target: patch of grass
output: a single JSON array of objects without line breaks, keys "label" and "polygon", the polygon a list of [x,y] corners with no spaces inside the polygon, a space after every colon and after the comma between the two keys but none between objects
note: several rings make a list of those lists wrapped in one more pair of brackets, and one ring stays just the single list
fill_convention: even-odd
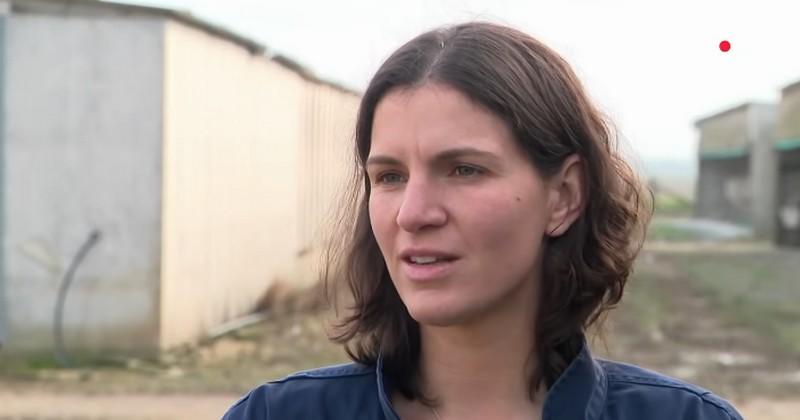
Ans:
[{"label": "patch of grass", "polygon": [[0,361],[0,377],[17,380],[34,380],[38,378],[43,371],[59,369],[60,367],[58,363],[52,354],[42,353],[32,353],[34,354],[16,355],[5,355]]},{"label": "patch of grass", "polygon": [[671,256],[679,268],[685,271],[700,290],[712,297],[730,319],[753,328],[777,341],[782,348],[800,356],[800,283],[797,278],[800,271],[800,252],[784,251],[758,253],[721,253],[701,252]]},{"label": "patch of grass", "polygon": [[625,295],[623,300],[630,309],[637,322],[644,331],[651,331],[660,329],[666,314],[666,310],[663,295],[658,289],[657,285],[658,277],[658,273],[655,273],[653,267],[644,263],[639,263],[631,280],[626,288]]},{"label": "patch of grass", "polygon": [[24,355],[13,359],[4,355],[0,360],[0,382],[12,383],[16,387],[30,387],[59,392],[64,391],[89,393],[156,393],[160,394],[222,392],[240,394],[268,380],[277,379],[295,371],[348,361],[341,347],[326,340],[323,319],[326,313],[301,311],[282,314],[271,314],[265,322],[249,326],[198,346],[185,346],[161,354],[158,360],[139,358],[93,358],[88,355],[72,354],[76,364],[70,369],[60,368],[52,354]]},{"label": "patch of grass", "polygon": [[689,229],[656,219],[654,219],[648,227],[647,240],[652,241],[680,242],[687,241],[695,241],[704,239],[704,235],[696,230]]},{"label": "patch of grass", "polygon": [[677,195],[664,192],[659,192],[655,194],[655,200],[654,204],[655,210],[655,214],[659,215],[682,216],[687,216],[691,214],[693,209],[693,203],[689,200]]}]

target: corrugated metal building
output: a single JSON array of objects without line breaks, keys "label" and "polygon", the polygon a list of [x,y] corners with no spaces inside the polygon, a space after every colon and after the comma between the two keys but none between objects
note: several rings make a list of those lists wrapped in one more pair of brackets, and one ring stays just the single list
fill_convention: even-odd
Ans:
[{"label": "corrugated metal building", "polygon": [[0,90],[4,106],[0,115],[1,174],[0,233],[3,239],[0,267],[0,336],[5,351],[47,349],[52,345],[53,317],[57,292],[71,261],[94,231],[102,238],[88,252],[78,268],[65,305],[63,321],[67,347],[91,351],[112,350],[151,352],[192,341],[221,323],[249,312],[262,294],[279,280],[297,286],[313,282],[311,262],[320,247],[318,231],[336,186],[344,176],[359,94],[316,78],[286,58],[270,57],[258,43],[173,10],[82,0],[0,0]]},{"label": "corrugated metal building", "polygon": [[800,80],[782,89],[782,98],[779,107],[779,117],[776,130],[775,146],[778,156],[777,206],[778,210],[778,219],[776,240],[780,245],[800,246]]},{"label": "corrugated metal building", "polygon": [[698,182],[696,192],[695,216],[753,226],[755,232],[762,237],[771,237],[774,231],[775,197],[774,187],[776,174],[775,165],[775,153],[772,144],[776,115],[776,105],[768,104],[746,103],[698,120],[694,125],[700,130]]}]

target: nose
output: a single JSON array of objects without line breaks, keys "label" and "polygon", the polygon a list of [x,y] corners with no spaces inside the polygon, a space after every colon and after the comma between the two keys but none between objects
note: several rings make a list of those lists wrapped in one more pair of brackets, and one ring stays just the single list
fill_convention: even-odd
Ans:
[{"label": "nose", "polygon": [[445,210],[442,206],[441,195],[433,185],[423,179],[414,180],[410,178],[404,189],[403,200],[397,215],[397,224],[403,229],[409,232],[415,232],[429,226],[439,226],[444,224],[447,218]]}]

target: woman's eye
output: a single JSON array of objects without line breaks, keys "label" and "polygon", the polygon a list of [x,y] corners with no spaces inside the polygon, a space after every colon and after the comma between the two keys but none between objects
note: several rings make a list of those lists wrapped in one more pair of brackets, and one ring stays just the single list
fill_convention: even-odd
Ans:
[{"label": "woman's eye", "polygon": [[[462,177],[471,177],[484,173],[481,169],[474,167],[466,165],[460,165],[455,167],[454,171],[455,175]],[[399,174],[390,172],[381,174],[376,177],[376,184],[392,184],[398,182],[403,182],[403,177]]]},{"label": "woman's eye", "polygon": [[480,174],[482,171],[477,168],[475,168],[470,166],[462,165],[458,165],[455,170],[459,175],[464,176],[468,176],[466,177],[477,175],[475,174]]},{"label": "woman's eye", "polygon": [[387,173],[379,175],[377,179],[379,183],[391,183],[395,181],[399,180],[400,176],[398,174],[392,173]]}]

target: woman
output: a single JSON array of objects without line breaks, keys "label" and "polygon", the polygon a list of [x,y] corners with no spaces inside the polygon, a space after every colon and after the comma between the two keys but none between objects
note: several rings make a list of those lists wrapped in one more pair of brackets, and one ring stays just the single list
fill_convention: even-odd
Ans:
[{"label": "woman", "polygon": [[337,341],[345,344],[354,363],[301,372],[254,389],[227,412],[226,419],[651,419],[741,419],[729,403],[698,387],[630,365],[595,359],[590,355],[584,333],[620,300],[649,217],[648,203],[638,180],[616,151],[611,132],[586,95],[568,64],[546,46],[518,30],[488,23],[469,23],[427,32],[408,42],[387,59],[370,83],[362,99],[356,130],[357,169],[364,178],[356,181],[351,202],[355,221],[344,225],[347,241],[329,258],[325,279],[344,278],[352,295],[352,313],[343,320]]}]

